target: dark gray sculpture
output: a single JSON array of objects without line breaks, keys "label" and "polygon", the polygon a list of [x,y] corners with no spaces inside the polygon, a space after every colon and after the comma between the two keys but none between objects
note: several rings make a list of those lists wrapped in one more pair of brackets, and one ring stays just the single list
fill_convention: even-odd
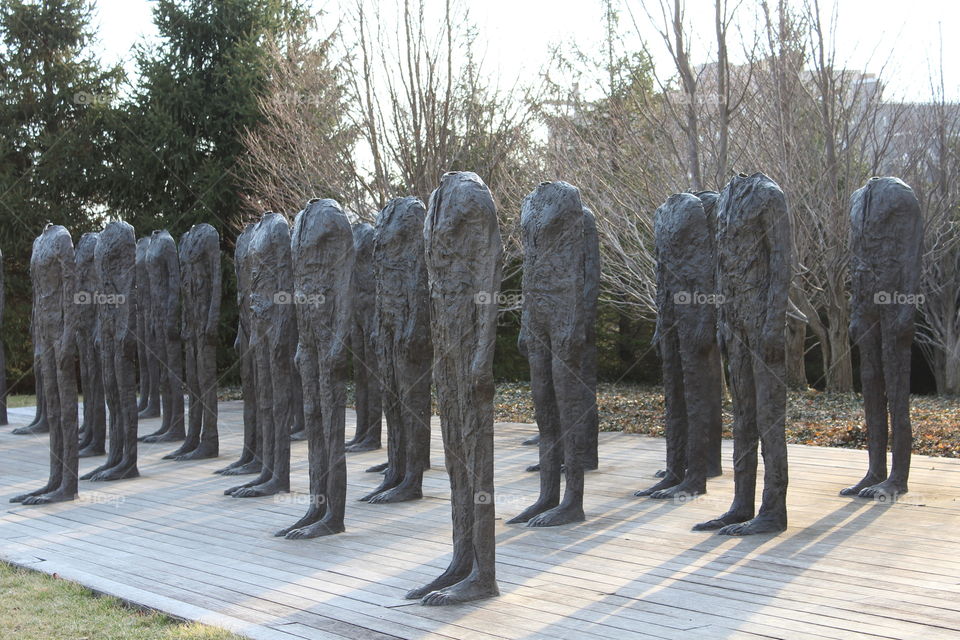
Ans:
[{"label": "dark gray sculpture", "polygon": [[352,300],[354,291],[351,284],[354,266],[354,242],[350,224],[338,203],[331,199],[313,199],[296,217],[291,238],[291,248],[293,260],[294,302],[298,317],[299,339],[296,355],[296,364],[302,379],[309,459],[310,503],[306,515],[289,527],[278,531],[275,535],[295,539],[313,538],[343,532],[346,494],[346,469],[344,436],[346,403],[347,358],[353,322]]},{"label": "dark gray sculpture", "polygon": [[423,241],[425,210],[423,203],[414,197],[392,199],[379,215],[373,242],[373,259],[376,275],[376,329],[388,431],[388,464],[384,480],[375,491],[361,499],[372,503],[390,503],[422,498],[422,475],[430,466],[431,367],[433,354],[430,335],[429,292]]},{"label": "dark gray sculpture", "polygon": [[160,368],[155,345],[156,341],[150,317],[151,278],[147,266],[147,254],[150,244],[150,235],[139,239],[136,246],[136,318],[138,333],[143,334],[144,339],[138,342],[139,395],[138,402],[138,418],[152,418],[161,416],[160,393]]},{"label": "dark gray sculpture", "polygon": [[661,355],[666,416],[667,467],[663,480],[635,495],[662,499],[694,496],[706,492],[708,436],[721,418],[721,364],[716,335],[716,258],[714,225],[710,224],[701,199],[690,193],[673,194],[656,212],[654,225],[656,249],[657,317],[655,340]]},{"label": "dark gray sculpture", "polygon": [[[46,407],[43,378],[41,367],[37,354],[34,352],[33,372],[34,370],[36,399],[37,405],[34,419],[30,424],[13,429],[11,433],[15,435],[35,435],[49,433],[49,424],[46,414]],[[36,333],[36,322],[35,311],[32,311],[30,326],[31,338],[34,344],[37,344],[38,339]]]},{"label": "dark gray sculpture", "polygon": [[596,341],[596,328],[601,271],[599,239],[595,217],[592,211],[584,205],[583,210],[585,254],[584,288],[583,293],[585,339],[581,378],[588,388],[588,414],[584,424],[585,434],[581,459],[584,470],[595,470],[599,468],[598,453],[599,419],[597,402],[598,352]]},{"label": "dark gray sculpture", "polygon": [[97,306],[91,296],[98,294],[98,280],[95,263],[95,253],[99,233],[85,233],[76,245],[76,285],[78,297],[84,297],[76,307],[77,323],[76,335],[80,369],[80,377],[83,396],[83,410],[79,457],[99,456],[105,454],[106,424],[106,408],[100,355],[96,347],[97,321]]},{"label": "dark gray sculpture", "polygon": [[[787,527],[786,497],[788,476],[785,436],[786,381],[785,368],[785,333],[792,246],[791,224],[784,195],[777,184],[761,173],[735,176],[724,189],[717,204],[717,277],[719,340],[728,360],[734,408],[734,465],[735,497],[728,512],[713,520],[697,525],[694,530],[716,530],[725,535],[745,535],[782,531]],[[763,496],[759,514],[755,509],[757,449],[761,442],[765,468]]]},{"label": "dark gray sculpture", "polygon": [[[7,391],[6,370],[5,349],[1,339],[0,341],[0,426],[8,424],[7,405]],[[3,319],[5,308],[5,290],[3,260],[2,252],[0,252],[0,335],[2,335]]]},{"label": "dark gray sculpture", "polygon": [[[923,223],[919,203],[911,188],[896,177],[874,178],[852,194],[850,212],[851,230],[850,235],[852,295],[850,333],[860,352],[861,380],[868,440],[869,466],[866,476],[855,485],[840,491],[841,495],[855,495],[887,501],[907,492],[912,442],[909,406],[911,346],[913,342],[915,307],[922,300],[918,293],[920,281],[923,238]],[[892,437],[892,467],[887,477],[888,418]]]},{"label": "dark gray sculpture", "polygon": [[[587,260],[586,220],[578,189],[564,182],[543,182],[523,200],[521,212],[521,225],[524,254],[522,289],[523,303],[519,349],[529,360],[536,420],[540,436],[540,495],[536,502],[507,523],[527,523],[531,527],[560,525],[583,520],[583,455],[588,421],[591,413],[590,388],[584,378],[587,316],[584,301]],[[562,502],[560,498],[561,474],[565,475],[566,487]]]},{"label": "dark gray sculpture", "polygon": [[375,333],[375,306],[377,291],[373,260],[374,228],[366,223],[353,224],[354,249],[355,255],[353,280],[353,327],[351,342],[355,391],[356,429],[353,438],[346,443],[346,452],[368,451],[381,448],[382,416],[382,394],[379,363]]},{"label": "dark gray sculpture", "polygon": [[76,324],[75,301],[76,285],[74,249],[70,235],[63,226],[49,224],[34,242],[30,266],[33,295],[35,331],[34,350],[43,372],[47,417],[50,424],[50,475],[48,483],[41,489],[11,498],[11,503],[44,504],[74,500],[78,491],[78,444],[76,364]]},{"label": "dark gray sculpture", "polygon": [[493,405],[494,387],[492,369],[497,319],[497,304],[479,304],[485,300],[496,300],[500,289],[502,246],[495,206],[488,188],[476,174],[469,172],[447,172],[431,196],[423,233],[431,299],[431,326],[435,358],[434,369],[447,470],[450,476],[454,555],[447,569],[431,583],[408,592],[407,598],[421,598],[426,605],[445,605],[498,596],[495,566],[495,517],[493,471]]},{"label": "dark gray sculpture", "polygon": [[158,358],[162,422],[160,430],[139,439],[144,442],[166,442],[183,440],[185,436],[184,417],[183,342],[181,336],[181,311],[180,300],[181,282],[179,260],[176,243],[167,230],[157,230],[152,233],[146,257],[146,263],[150,287],[149,323],[153,337],[153,348]]},{"label": "dark gray sculpture", "polygon": [[85,480],[106,481],[137,477],[139,473],[137,466],[138,447],[137,434],[136,360],[137,343],[142,337],[136,324],[135,283],[136,240],[132,226],[122,221],[115,221],[107,224],[99,236],[95,251],[95,265],[101,302],[97,304],[97,329],[96,344],[101,360],[105,396],[109,417],[109,440],[107,460],[104,464],[80,477]]},{"label": "dark gray sculpture", "polygon": [[185,369],[186,388],[189,400],[188,429],[184,443],[180,448],[163,458],[182,461],[212,458],[219,456],[216,350],[220,307],[221,285],[219,235],[212,225],[201,223],[192,227],[181,238],[179,253],[180,280],[183,305],[181,334],[186,348]]},{"label": "dark gray sculpture", "polygon": [[243,401],[243,420],[244,428],[243,447],[240,458],[226,467],[213,472],[222,475],[242,475],[262,472],[262,467],[260,456],[260,438],[257,426],[257,391],[255,362],[253,349],[250,343],[251,315],[250,296],[251,292],[250,265],[248,261],[249,244],[257,223],[248,223],[236,240],[234,258],[234,263],[237,285],[238,325],[234,348],[240,360]]},{"label": "dark gray sculpture", "polygon": [[295,342],[297,338],[295,309],[292,303],[293,279],[289,225],[282,214],[266,212],[252,230],[242,265],[247,267],[249,275],[250,341],[254,357],[254,379],[256,383],[256,423],[260,438],[261,473],[252,481],[226,490],[224,494],[239,498],[267,496],[289,491],[290,457],[290,436],[295,410],[293,398]]}]

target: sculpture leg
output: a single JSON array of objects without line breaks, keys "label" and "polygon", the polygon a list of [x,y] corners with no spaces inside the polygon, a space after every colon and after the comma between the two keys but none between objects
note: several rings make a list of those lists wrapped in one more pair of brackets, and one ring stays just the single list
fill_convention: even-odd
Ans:
[{"label": "sculpture leg", "polygon": [[[401,356],[396,344],[391,343],[381,365],[383,390],[382,397],[382,407],[386,416],[388,436],[387,452],[388,458],[384,479],[379,486],[359,500],[373,502],[375,498],[399,485],[403,480],[408,463],[406,457],[408,449],[409,425],[404,422],[403,401],[400,392],[403,373],[400,366]],[[392,341],[392,336],[383,335],[381,339]]]},{"label": "sculpture leg", "polygon": [[35,417],[31,424],[13,429],[11,433],[17,435],[27,435],[48,433],[49,429],[49,424],[47,418],[40,361],[38,357],[34,357],[34,365],[37,409]]},{"label": "sculpture leg", "polygon": [[[311,436],[319,436],[316,449],[319,459],[310,461],[310,475],[317,474],[317,490],[311,489],[311,498],[322,499],[326,509],[321,519],[311,524],[292,530],[285,536],[289,539],[306,539],[335,534],[345,531],[344,519],[346,492],[346,467],[344,443],[346,396],[345,386],[346,370],[344,364],[328,363],[318,367],[318,375],[313,379],[318,380],[320,407],[319,433],[314,432]],[[315,350],[314,359],[318,358]]]},{"label": "sculpture leg", "polygon": [[752,354],[745,343],[742,334],[734,334],[728,343],[729,363],[731,371],[731,390],[734,406],[734,471],[735,493],[733,502],[728,512],[712,520],[693,526],[695,531],[722,529],[727,525],[746,522],[755,516],[756,476],[757,471],[759,436],[757,424],[757,396],[753,374]]},{"label": "sculpture leg", "polygon": [[732,524],[721,529],[718,534],[739,536],[784,531],[787,526],[787,514],[786,499],[788,480],[787,452],[785,432],[786,380],[785,355],[785,342],[781,339],[778,347],[771,349],[763,358],[758,354],[752,359],[753,375],[756,391],[756,425],[761,443],[764,463],[764,484],[760,509],[755,518],[745,522]]},{"label": "sculpture leg", "polygon": [[41,488],[28,493],[16,496],[9,500],[13,503],[35,504],[32,500],[56,490],[61,485],[63,468],[61,457],[63,449],[61,422],[58,418],[60,398],[56,386],[56,373],[55,358],[52,346],[47,349],[35,360],[41,372],[41,378],[44,388],[45,414],[50,417],[49,424],[51,425],[49,447],[50,471],[48,482]]},{"label": "sculpture leg", "polygon": [[[589,389],[580,377],[580,350],[573,353],[555,354],[551,360],[553,389],[557,411],[557,422],[565,480],[565,489],[563,498],[559,505],[530,519],[527,526],[536,527],[556,526],[584,520],[583,502],[584,480],[582,460],[584,424],[589,418]],[[559,477],[556,486],[559,491]]]},{"label": "sculpture leg", "polygon": [[587,387],[588,414],[584,426],[583,449],[581,455],[582,463],[584,470],[595,470],[599,468],[598,456],[599,420],[597,401],[597,352],[595,331],[592,326],[588,326],[586,343],[584,348],[584,352],[582,376],[583,382]]},{"label": "sculpture leg", "polygon": [[[269,363],[270,354],[265,335],[259,339],[252,339],[253,348],[252,358],[256,381],[265,380],[264,384],[258,384],[254,385],[255,397],[256,422],[259,438],[259,449],[261,453],[261,469],[259,475],[249,482],[225,490],[225,495],[233,495],[269,481],[273,474],[273,469],[275,452],[274,448],[276,427],[274,419],[272,386],[267,382],[270,378]],[[243,495],[235,497],[247,497]]]},{"label": "sculpture leg", "polygon": [[291,393],[294,410],[292,411],[293,423],[289,430],[291,441],[297,441],[307,440],[307,436],[304,413],[304,403],[302,383],[300,379],[300,373],[294,365],[293,370],[293,380],[291,388]]},{"label": "sculpture leg", "polygon": [[112,355],[114,370],[116,374],[118,418],[117,432],[122,454],[120,461],[115,465],[101,470],[89,478],[95,481],[108,481],[138,477],[139,473],[137,466],[138,453],[135,366],[136,345],[132,337],[128,336],[117,343]]},{"label": "sculpture leg", "polygon": [[[493,383],[469,389],[459,398],[460,412],[464,419],[463,423],[453,428],[462,430],[457,437],[457,450],[465,454],[456,464],[466,471],[465,484],[452,493],[453,504],[463,503],[468,520],[458,523],[454,512],[454,530],[461,526],[469,542],[470,573],[458,582],[431,592],[424,596],[421,601],[424,605],[439,606],[461,603],[495,596],[499,594],[495,576],[495,516],[493,474]],[[578,454],[574,449],[570,456],[575,458]]]},{"label": "sculpture leg", "polygon": [[529,339],[528,354],[531,376],[531,388],[534,402],[535,418],[539,432],[539,453],[540,493],[536,502],[518,515],[508,521],[507,524],[524,523],[539,515],[552,509],[560,504],[560,484],[562,449],[560,438],[560,419],[557,408],[557,401],[553,376],[552,357],[548,344],[544,344],[543,338],[531,335]]},{"label": "sculpture leg", "polygon": [[160,387],[161,372],[160,363],[157,354],[159,348],[155,339],[150,338],[146,341],[145,346],[148,375],[146,385],[147,400],[145,409],[141,410],[138,416],[140,418],[152,418],[161,416]]},{"label": "sculpture leg", "polygon": [[[150,380],[148,364],[148,350],[145,342],[141,341],[138,345],[137,351],[138,355],[138,389],[139,393],[138,400],[138,414],[144,412],[148,405],[150,394]],[[143,326],[144,322],[142,317],[138,316],[137,320],[138,326]]]},{"label": "sculpture leg", "polygon": [[[400,480],[398,484],[370,498],[369,503],[387,503],[407,501],[422,498],[422,480],[424,471],[429,468],[430,436],[430,371],[419,363],[410,359],[402,349],[393,355],[396,374],[394,382],[399,393],[391,399],[394,403],[391,410],[397,418],[401,433],[395,440],[399,451],[396,458]],[[395,464],[390,461],[390,469]]]},{"label": "sculpture leg", "polygon": [[366,437],[369,424],[368,411],[368,385],[369,375],[367,369],[362,327],[355,322],[351,335],[351,349],[353,357],[353,368],[355,392],[356,426],[353,438],[345,444],[348,451],[352,451],[353,446],[363,441]]},{"label": "sculpture leg", "polygon": [[91,480],[100,473],[119,465],[123,457],[124,430],[120,399],[119,376],[116,367],[117,359],[112,342],[108,340],[107,344],[100,352],[101,371],[103,375],[105,403],[109,415],[108,419],[109,441],[107,459],[103,464],[86,473],[79,478],[82,480]]},{"label": "sculpture leg", "polygon": [[[666,466],[662,480],[650,487],[636,492],[635,496],[649,496],[677,485],[682,481],[686,464],[687,424],[687,412],[684,391],[682,363],[678,334],[676,330],[669,330],[660,337],[660,348],[665,406]],[[669,497],[664,495],[656,497]]]},{"label": "sculpture leg", "polygon": [[882,347],[881,352],[882,373],[887,398],[892,436],[892,463],[890,476],[880,483],[866,488],[858,495],[885,501],[892,501],[908,491],[908,482],[912,444],[912,431],[909,412],[910,349],[913,338],[912,309],[909,322],[897,322],[896,314],[890,313],[882,315],[880,326]]},{"label": "sculpture leg", "polygon": [[262,468],[260,457],[260,439],[257,426],[255,370],[253,363],[253,355],[247,338],[242,335],[240,344],[241,356],[241,373],[243,401],[243,420],[244,428],[243,447],[240,458],[226,467],[213,473],[224,475],[243,475],[251,473],[260,473]]},{"label": "sculpture leg", "polygon": [[49,415],[57,417],[51,429],[51,490],[41,495],[34,495],[23,500],[23,504],[44,504],[74,500],[78,492],[78,447],[77,394],[74,358],[70,355],[55,353],[51,348],[49,355],[45,355],[45,378],[52,378],[56,384],[47,387],[46,395],[52,399],[48,404]]},{"label": "sculpture leg", "polygon": [[83,378],[84,388],[84,424],[87,425],[78,455],[82,457],[88,457],[101,455],[105,454],[106,426],[106,415],[104,387],[101,363],[97,347],[94,341],[90,340],[83,345],[84,353],[81,360],[85,366],[81,369],[86,372]]},{"label": "sculpture leg", "polygon": [[717,345],[712,344],[703,363],[704,367],[702,400],[706,405],[706,417],[707,442],[705,451],[706,463],[706,478],[722,476],[722,439],[723,435],[722,412],[723,390],[723,372],[721,356]]},{"label": "sculpture leg", "polygon": [[196,449],[199,444],[202,421],[201,394],[198,373],[198,355],[197,351],[198,341],[194,336],[185,340],[185,386],[188,400],[187,421],[187,429],[184,443],[176,450],[162,458],[177,460]]},{"label": "sculpture leg", "polygon": [[883,375],[882,362],[881,329],[878,321],[869,327],[857,341],[860,354],[861,385],[864,405],[864,414],[867,432],[868,461],[868,471],[861,481],[840,491],[840,495],[857,496],[863,490],[883,482],[887,477],[887,456],[888,434],[887,397]]}]

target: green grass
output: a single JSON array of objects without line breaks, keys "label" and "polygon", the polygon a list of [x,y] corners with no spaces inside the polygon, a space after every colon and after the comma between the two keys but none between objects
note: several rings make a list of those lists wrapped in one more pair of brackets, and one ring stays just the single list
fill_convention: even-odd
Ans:
[{"label": "green grass", "polygon": [[7,404],[8,408],[17,408],[36,405],[36,395],[7,395]]},{"label": "green grass", "polygon": [[125,606],[115,598],[98,596],[80,585],[36,572],[28,571],[0,562],[0,640],[37,640],[41,639],[72,640],[216,640],[239,639],[240,637],[223,630],[195,623],[185,624],[157,612],[145,613]]}]

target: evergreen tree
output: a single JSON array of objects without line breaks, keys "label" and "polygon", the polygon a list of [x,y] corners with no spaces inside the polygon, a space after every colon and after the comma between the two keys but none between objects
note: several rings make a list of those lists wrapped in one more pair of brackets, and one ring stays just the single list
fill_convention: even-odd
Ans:
[{"label": "evergreen tree", "polygon": [[0,5],[0,240],[7,277],[7,320],[5,324],[11,381],[15,383],[33,366],[28,329],[31,301],[28,268],[32,242],[49,220],[67,226],[74,236],[98,226],[104,203],[106,159],[111,141],[103,124],[123,75],[120,67],[104,68],[91,50],[95,35],[90,23],[92,4],[87,0],[4,0]]}]

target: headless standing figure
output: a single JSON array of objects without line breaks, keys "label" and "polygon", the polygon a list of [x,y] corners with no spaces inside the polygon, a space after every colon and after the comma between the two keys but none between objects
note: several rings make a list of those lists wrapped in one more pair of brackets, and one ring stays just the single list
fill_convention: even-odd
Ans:
[{"label": "headless standing figure", "polygon": [[151,418],[160,416],[160,371],[150,319],[151,280],[147,265],[147,253],[149,249],[151,238],[146,236],[139,239],[136,246],[136,320],[139,333],[144,334],[144,339],[138,343],[139,394],[138,405],[138,418]]},{"label": "headless standing figure", "polygon": [[100,354],[106,401],[109,417],[109,443],[107,460],[103,465],[84,475],[81,479],[104,481],[138,477],[137,444],[136,352],[138,339],[135,310],[135,264],[136,242],[133,228],[125,222],[115,221],[107,224],[99,236],[95,253],[95,260],[99,293],[106,303],[97,305],[98,320],[97,349]]},{"label": "headless standing figure", "polygon": [[238,355],[241,365],[241,380],[243,399],[243,418],[244,430],[243,447],[240,458],[226,467],[213,473],[224,475],[242,475],[261,472],[262,468],[260,457],[260,440],[257,427],[257,417],[256,382],[253,350],[249,340],[251,321],[250,298],[250,272],[247,258],[249,245],[256,223],[248,223],[241,234],[237,237],[234,256],[234,263],[237,285],[238,327],[234,348]]},{"label": "headless standing figure", "polygon": [[716,302],[715,289],[716,265],[715,238],[702,202],[697,196],[689,193],[677,193],[657,209],[654,222],[657,265],[657,320],[656,339],[662,362],[666,413],[667,471],[662,481],[634,495],[663,499],[683,498],[706,493],[708,433],[721,407],[720,387],[716,384],[721,375],[720,353],[716,338]]},{"label": "headless standing figure", "polygon": [[[730,510],[718,518],[695,526],[695,530],[719,529],[721,535],[745,535],[782,531],[787,527],[786,497],[788,477],[785,435],[786,381],[785,368],[785,329],[791,258],[791,225],[784,196],[778,185],[761,172],[748,177],[743,174],[733,178],[724,190],[717,205],[717,250],[718,258],[717,287],[722,299],[718,309],[720,342],[729,362],[734,411],[734,464],[735,496]],[[765,473],[761,507],[755,518],[757,450],[761,442]]]},{"label": "headless standing figure", "polygon": [[295,220],[291,240],[296,311],[298,316],[299,340],[295,359],[302,381],[309,456],[310,505],[305,516],[291,526],[276,533],[289,539],[313,538],[343,532],[346,494],[346,467],[344,443],[348,346],[353,324],[352,301],[353,297],[354,241],[350,225],[339,204],[331,199],[311,200]]},{"label": "headless standing figure", "polygon": [[407,598],[421,598],[424,605],[445,605],[498,596],[495,565],[495,519],[493,469],[493,404],[494,388],[492,368],[496,332],[497,304],[477,304],[483,300],[496,300],[500,289],[502,248],[495,205],[486,184],[472,172],[447,172],[432,195],[423,231],[431,301],[431,325],[435,358],[435,372],[446,465],[450,477],[454,554],[449,566],[435,581],[407,593]]},{"label": "headless standing figure", "polygon": [[9,501],[27,504],[43,504],[74,500],[78,490],[78,427],[77,423],[76,346],[75,256],[71,237],[63,226],[48,224],[42,233],[34,242],[30,266],[34,305],[35,341],[34,350],[43,372],[47,417],[50,424],[50,477],[46,486],[30,493],[14,497]]},{"label": "headless standing figure", "polygon": [[[89,304],[79,304],[75,310],[77,317],[77,328],[76,335],[80,368],[81,386],[84,398],[79,457],[89,457],[103,455],[105,451],[106,425],[106,412],[101,359],[96,347],[97,321],[97,307],[91,299]],[[76,247],[76,277],[78,294],[90,297],[97,293],[98,285],[95,263],[95,252],[99,237],[99,233],[84,233]]]},{"label": "headless standing figure", "polygon": [[166,229],[153,232],[147,254],[147,268],[151,282],[149,322],[152,326],[155,350],[159,361],[162,427],[153,434],[139,438],[144,442],[167,442],[185,439],[184,418],[183,346],[181,337],[180,302],[181,278],[176,243]]},{"label": "headless standing figure", "polygon": [[382,396],[379,361],[377,355],[377,344],[374,338],[376,289],[373,260],[374,231],[371,225],[357,222],[353,227],[355,258],[353,281],[354,294],[353,307],[353,326],[351,342],[356,403],[356,430],[354,436],[346,445],[346,452],[368,451],[381,448],[382,414]]},{"label": "headless standing figure", "polygon": [[296,381],[294,374],[294,353],[297,336],[295,310],[292,303],[293,279],[289,225],[282,214],[266,212],[254,228],[242,264],[249,269],[250,341],[253,350],[256,387],[256,422],[260,437],[261,472],[253,481],[226,490],[225,494],[240,498],[266,496],[289,491],[290,459],[290,435],[296,409],[292,389]]},{"label": "headless standing figure", "polygon": [[[855,495],[887,501],[907,492],[912,442],[912,432],[909,413],[909,392],[911,349],[914,333],[914,318],[921,271],[923,225],[919,204],[911,188],[897,178],[887,177],[871,179],[851,196],[850,220],[852,299],[851,336],[860,349],[861,379],[868,439],[869,467],[866,475],[858,484],[840,491],[841,495]],[[888,415],[892,437],[892,465],[889,477],[887,471]]]},{"label": "headless standing figure", "polygon": [[421,498],[423,473],[430,467],[431,366],[433,353],[430,336],[429,293],[423,241],[425,210],[422,202],[413,196],[391,200],[378,217],[374,242],[374,261],[376,269],[376,312],[377,334],[388,428],[388,467],[384,481],[375,491],[361,499],[374,503],[397,502]]},{"label": "headless standing figure", "polygon": [[186,385],[189,401],[188,430],[184,444],[176,451],[163,457],[180,461],[213,458],[219,455],[216,350],[219,321],[221,288],[219,235],[212,225],[202,223],[194,226],[182,236],[179,249],[182,296],[183,301],[182,334],[186,349]]},{"label": "headless standing figure", "polygon": [[[586,341],[584,293],[587,263],[587,246],[583,208],[578,189],[564,182],[543,182],[523,200],[521,226],[524,251],[522,323],[519,346],[530,362],[531,384],[540,439],[540,495],[536,502],[507,523],[527,523],[531,527],[554,526],[583,520],[583,476],[582,453],[591,410],[590,388],[583,376]],[[565,493],[561,502],[560,489],[562,472],[566,479]]]}]

